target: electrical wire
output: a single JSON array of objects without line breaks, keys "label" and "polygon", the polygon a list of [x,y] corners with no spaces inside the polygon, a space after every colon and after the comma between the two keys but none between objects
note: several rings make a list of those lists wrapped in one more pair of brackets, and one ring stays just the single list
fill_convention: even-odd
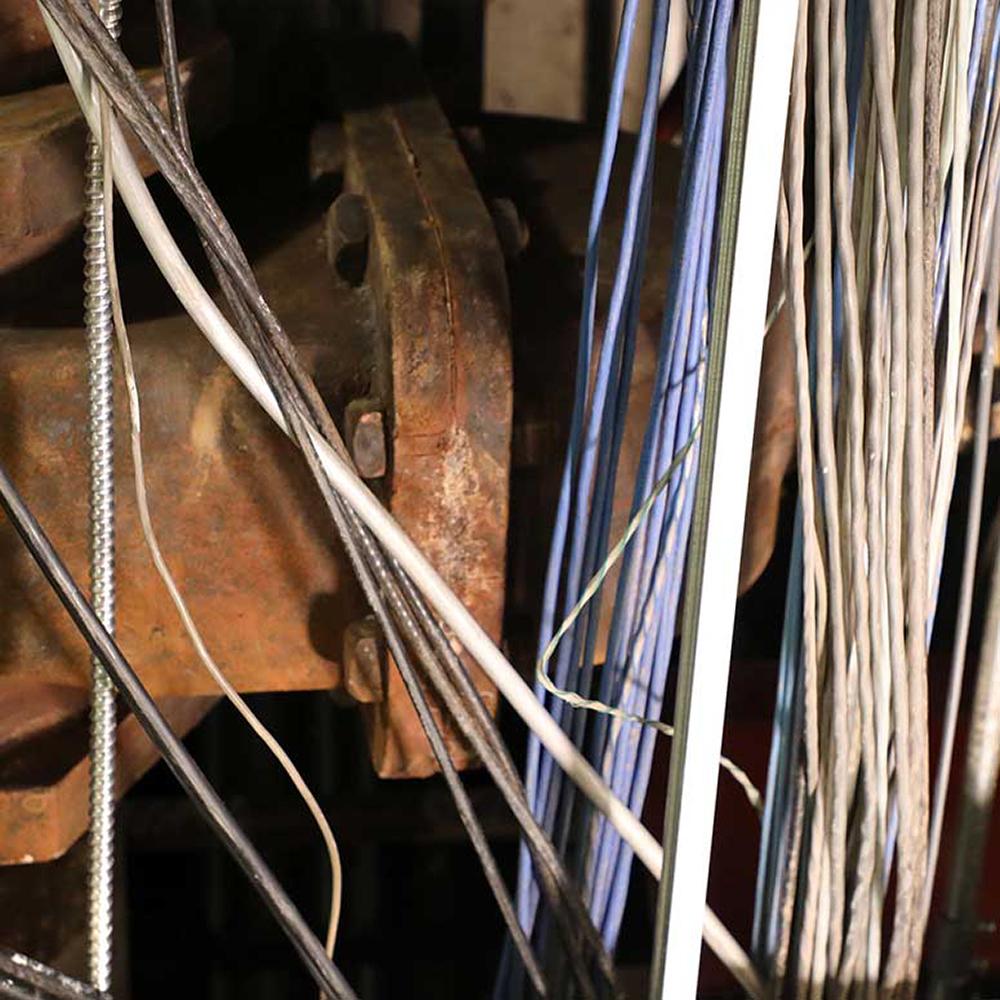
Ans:
[{"label": "electrical wire", "polygon": [[[539,636],[539,661],[553,667],[536,674],[536,692],[613,789],[637,814],[642,809],[651,770],[656,734],[674,731],[659,719],[667,677],[692,507],[697,442],[687,451],[699,421],[704,382],[705,329],[718,171],[725,114],[726,58],[733,4],[709,2],[694,4],[686,92],[684,152],[673,253],[652,401],[633,489],[632,523],[646,511],[622,558],[603,667],[597,673],[594,658],[603,594],[593,586],[608,544],[617,463],[625,420],[652,191],[655,91],[666,6],[655,5],[647,57],[644,114],[629,174],[626,212],[599,351],[595,329],[598,259],[612,165],[617,155],[619,99],[631,46],[635,46],[637,4],[623,4],[587,237],[574,408],[548,567]],[[610,948],[616,943],[628,891],[633,853],[603,817],[588,812],[571,785],[561,780],[537,741],[529,739],[528,786],[537,813],[584,882],[591,912]],[[522,919],[534,928],[536,904],[523,855],[518,887]],[[517,983],[508,984],[502,968],[496,995],[518,996]],[[582,711],[569,716],[561,702],[600,713],[589,726]],[[756,806],[760,797],[746,780],[743,786]],[[660,498],[653,484],[670,481]],[[544,913],[536,933],[544,941]]]},{"label": "electrical wire", "polygon": [[[573,708],[589,710],[628,722],[652,728],[671,739],[675,735],[674,727],[657,719],[636,715],[597,700],[584,698],[575,692],[558,688],[547,674],[547,665],[560,640],[572,627],[576,619],[597,592],[646,516],[655,501],[682,463],[697,434],[697,427],[695,433],[674,459],[665,474],[658,481],[650,495],[630,521],[625,531],[601,566],[591,579],[570,614],[555,633],[536,665],[536,678],[547,691]],[[758,815],[762,812],[763,802],[762,796],[746,772],[727,756],[721,755],[720,765],[739,785],[750,805]]]},{"label": "electrical wire", "polygon": [[[419,720],[429,739],[436,759],[455,801],[461,819],[480,858],[486,877],[503,916],[515,937],[518,952],[538,994],[544,996],[547,990],[529,946],[519,931],[512,905],[483,831],[477,819],[445,746],[439,726],[430,710],[427,700],[407,658],[400,639],[384,608],[380,608],[380,594],[368,574],[363,579],[367,597],[379,616],[410,696],[416,707]],[[180,92],[176,47],[173,31],[172,5],[168,2],[157,2],[163,59],[168,83],[168,101],[174,121],[181,130],[186,152],[191,153]],[[342,536],[352,530],[356,536],[364,530],[346,511],[338,499],[326,492],[324,496]],[[234,300],[232,289],[210,248],[206,246],[211,261],[234,310],[240,315],[240,304]],[[296,389],[286,377],[281,389],[274,381],[280,377],[272,360],[269,370],[271,387],[281,399],[282,391],[293,396]],[[363,571],[358,545],[349,545],[348,550],[360,577]],[[312,385],[303,371],[295,370],[297,386]],[[314,466],[315,458],[310,445],[300,437],[300,443],[310,455],[310,466]],[[328,425],[330,419],[318,401],[312,409],[321,413]],[[330,424],[327,438],[335,438],[335,432]],[[289,414],[289,403],[284,403],[284,413]],[[381,555],[374,549],[373,559]],[[243,309],[244,326],[248,322]],[[258,342],[258,353],[264,346]]]},{"label": "electrical wire", "polygon": [[[1000,771],[1000,604],[1000,552],[999,548],[994,556],[990,577],[976,683],[971,710],[963,787],[943,923],[930,995],[935,999],[959,995],[959,987],[964,986],[973,946],[982,882],[983,867],[988,851],[990,824]],[[966,987],[961,993],[971,992]]]},{"label": "electrical wire", "polygon": [[686,586],[675,720],[679,732],[672,756],[664,819],[664,872],[659,888],[651,995],[695,996],[700,955],[691,917],[704,902],[707,888],[716,790],[715,760],[721,745],[738,576],[738,561],[758,390],[764,319],[780,184],[782,138],[785,132],[795,36],[797,3],[771,4],[765,18],[756,2],[740,6],[715,256],[702,441],[692,523],[692,538]]},{"label": "electrical wire", "polygon": [[923,910],[926,923],[933,893],[952,763],[970,627],[978,557],[986,476],[987,448],[989,443],[993,380],[996,362],[998,302],[1000,298],[1000,227],[995,217],[993,227],[993,246],[976,403],[971,479],[959,597],[942,734],[939,747],[930,830],[927,872],[923,892]]},{"label": "electrical wire", "polygon": [[[786,162],[789,221],[784,252],[795,335],[799,497],[755,906],[754,944],[778,994],[793,980],[798,996],[913,995],[917,989],[947,778],[955,694],[949,696],[933,809],[929,786],[926,673],[958,443],[970,382],[973,338],[987,271],[1000,177],[1000,112],[994,84],[1000,44],[996,3],[917,0],[904,6],[884,0],[818,0],[811,9],[812,36],[800,24]],[[811,276],[802,265],[807,67],[811,67],[816,256]],[[950,690],[958,692],[971,585],[964,582]],[[991,326],[997,319],[992,273],[986,302]],[[971,509],[967,553],[978,533],[976,509]],[[947,291],[950,314],[938,333],[939,308]],[[810,283],[816,299],[811,317],[805,313]],[[975,455],[972,506],[980,488]],[[846,662],[838,651],[843,629]],[[895,884],[891,912],[885,897]]]},{"label": "electrical wire", "polygon": [[[229,701],[282,767],[315,821],[328,855],[331,874],[331,898],[325,946],[326,954],[332,959],[340,919],[343,879],[341,858],[333,832],[318,802],[299,771],[282,746],[241,697],[212,657],[162,553],[154,528],[148,500],[142,442],[140,398],[128,335],[123,313],[114,249],[113,200],[110,176],[110,144],[104,147],[104,167],[106,176],[104,216],[113,320],[129,403],[130,441],[136,498],[142,530],[151,559],[172,601],[199,660]],[[109,120],[106,101],[101,100],[102,134]]]},{"label": "electrical wire", "polygon": [[[354,509],[449,624],[468,651],[481,664],[515,708],[543,738],[547,747],[636,847],[644,863],[654,872],[658,869],[659,848],[626,807],[612,795],[536,701],[510,665],[410,541],[329,443],[309,424],[306,429],[329,481]],[[177,293],[211,341],[265,408],[283,426],[288,426],[260,369],[183,262],[152,203],[118,132],[112,127],[113,164],[123,197],[147,244]],[[125,97],[107,64],[100,61],[105,54],[121,62],[120,51],[95,32],[89,34],[79,26],[88,18],[84,9],[55,0],[45,0],[43,6],[61,55],[87,114],[93,114],[88,94],[79,90],[79,64],[74,50],[61,41],[61,27],[71,34],[74,43],[95,56],[92,67],[116,104]],[[706,938],[756,996],[760,987],[749,960],[724,928],[706,912]],[[156,137],[134,114],[128,119],[144,142],[161,149]],[[210,230],[216,220],[200,205],[188,206]],[[273,320],[263,302],[253,301],[262,325]],[[170,164],[163,164],[166,179],[178,182],[178,176]],[[233,263],[230,253],[219,254],[228,267]],[[246,286],[237,273],[233,275],[235,284]],[[190,165],[182,170],[191,175]]]},{"label": "electrical wire", "polygon": [[[489,865],[484,859],[484,866],[489,881],[495,892],[502,891],[502,884],[499,879],[495,864]],[[466,807],[463,811],[462,802],[458,802],[459,810],[464,822],[476,822],[466,800]],[[488,850],[485,839],[480,830],[478,838],[473,834],[474,843],[480,853],[486,852],[488,855]],[[447,768],[451,766],[450,760],[443,751],[443,744],[439,737],[438,741],[439,759],[443,754],[444,760],[439,760],[447,775]],[[437,726],[429,712],[421,716],[426,728],[427,725]],[[373,589],[369,593],[369,597],[373,598],[373,604],[378,600],[378,592]],[[457,776],[453,775],[452,788],[454,792],[456,786],[461,789]],[[503,901],[498,897],[502,911],[506,911]],[[274,369],[270,368],[271,373],[272,383],[273,385]],[[569,947],[573,948],[572,938],[571,936]],[[294,426],[294,421],[289,419],[289,423]],[[254,331],[251,331],[251,337],[255,336]],[[287,407],[284,412],[287,416],[288,411]],[[411,687],[411,695],[414,691]],[[257,344],[259,350],[261,345]]]}]

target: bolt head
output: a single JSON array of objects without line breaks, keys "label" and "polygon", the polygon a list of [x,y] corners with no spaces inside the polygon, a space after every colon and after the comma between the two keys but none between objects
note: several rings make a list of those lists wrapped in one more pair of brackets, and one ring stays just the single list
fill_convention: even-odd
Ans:
[{"label": "bolt head", "polygon": [[361,477],[367,479],[377,479],[386,475],[387,465],[386,423],[382,408],[373,400],[354,400],[348,406],[345,418],[347,446]]}]

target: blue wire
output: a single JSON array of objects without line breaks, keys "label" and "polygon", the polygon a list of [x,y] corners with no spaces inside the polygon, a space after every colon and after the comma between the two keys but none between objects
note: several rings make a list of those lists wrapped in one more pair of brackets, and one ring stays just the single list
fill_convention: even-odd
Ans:
[{"label": "blue wire", "polygon": [[[549,564],[558,566],[562,561],[569,516],[570,490],[585,409],[586,390],[589,379],[596,307],[598,259],[600,236],[617,146],[629,54],[635,27],[639,0],[626,0],[623,6],[600,155],[588,228],[575,394],[568,447],[554,527]],[[530,932],[538,899],[538,887],[533,878],[530,856],[523,843],[519,855],[518,892],[517,901],[519,921]],[[556,572],[547,575],[543,597],[541,632],[550,636],[553,632],[559,581]],[[526,790],[529,802],[533,803],[537,794],[538,770],[541,747],[537,739],[529,739],[526,766]]]},{"label": "blue wire", "polygon": [[[725,98],[725,57],[732,11],[731,3],[716,4],[698,26],[707,33],[695,38],[692,55],[706,85],[690,106],[703,113],[687,122],[689,138],[681,185],[681,210],[657,378],[654,413],[649,425],[636,486],[636,507],[647,493],[652,479],[662,473],[689,435],[701,393],[694,372],[702,357],[711,243],[704,230],[712,231]],[[667,496],[653,507],[641,538],[637,538],[628,580],[623,574],[616,606],[607,677],[613,685],[612,700],[629,710],[649,713],[660,708],[672,644],[693,485],[686,481],[685,503],[677,516],[676,502],[681,483],[672,484]],[[601,917],[607,942],[613,945],[625,901],[631,857],[607,822],[598,819],[594,859],[588,875],[594,918]],[[600,764],[614,791],[639,810],[646,791],[654,734],[601,719],[599,737],[606,740],[609,727],[614,739],[595,764]],[[658,590],[653,583],[665,560],[670,566],[669,583]],[[653,607],[652,628],[643,626],[643,612]],[[637,663],[634,655],[637,645],[642,649]],[[697,138],[690,142],[692,125]]]}]

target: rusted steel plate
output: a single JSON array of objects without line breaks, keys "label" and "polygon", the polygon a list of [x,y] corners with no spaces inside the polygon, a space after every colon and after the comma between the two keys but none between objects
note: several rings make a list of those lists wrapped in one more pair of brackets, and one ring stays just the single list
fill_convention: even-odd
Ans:
[{"label": "rusted steel plate", "polygon": [[[87,829],[90,764],[86,752],[86,717],[81,716],[54,730],[48,730],[0,757],[0,865],[49,861],[62,855]],[[116,739],[117,794],[121,797],[160,757],[134,716],[129,715],[119,723]],[[185,736],[207,713],[217,701],[216,697],[162,699],[159,707],[175,732]]]},{"label": "rusted steel plate", "polygon": [[[371,221],[368,279],[374,293],[387,355],[383,393],[391,402],[391,464],[388,484],[390,509],[486,630],[499,636],[503,606],[512,393],[507,285],[502,255],[486,208],[442,112],[418,78],[406,47],[388,45],[366,56],[368,65],[391,66],[393,76],[379,80],[380,93],[367,92],[352,106],[349,92],[344,120],[347,147],[346,186],[367,197]],[[397,670],[388,671],[385,700],[368,708],[374,765],[382,776],[409,777],[428,774],[437,769]],[[497,691],[477,667],[470,668],[489,709],[496,710]],[[461,766],[471,762],[466,749],[451,738],[452,755]]]},{"label": "rusted steel plate", "polygon": [[[83,202],[83,172],[86,126],[68,84],[58,84],[0,97],[0,274],[8,272],[44,253],[72,231],[81,218]],[[194,134],[199,137],[213,133],[228,120],[232,102],[232,53],[226,38],[216,34],[203,40],[181,64],[182,80]],[[161,70],[147,70],[142,73],[151,96],[165,109],[164,83]],[[154,167],[137,142],[132,142],[144,175],[153,173]]]},{"label": "rusted steel plate", "polygon": [[[327,689],[339,686],[344,627],[363,613],[358,591],[304,463],[185,317],[175,316],[130,325],[143,407],[143,431],[150,502],[160,545],[211,651],[236,687],[243,691]],[[86,352],[81,328],[33,329],[0,329],[0,456],[78,580],[87,582],[87,417]],[[116,433],[118,528],[118,637],[146,686],[156,695],[198,695],[218,693],[195,655],[147,553],[135,506],[124,391],[119,379]],[[257,261],[260,279],[335,406],[340,404],[372,349],[369,310],[363,297],[338,295],[323,258],[317,218]],[[78,687],[88,684],[86,647],[7,522],[0,523],[0,700],[6,683],[32,681]],[[330,317],[338,317],[336,345],[330,339]],[[133,258],[127,244],[121,249],[124,267]],[[128,315],[130,279],[123,277]]]}]

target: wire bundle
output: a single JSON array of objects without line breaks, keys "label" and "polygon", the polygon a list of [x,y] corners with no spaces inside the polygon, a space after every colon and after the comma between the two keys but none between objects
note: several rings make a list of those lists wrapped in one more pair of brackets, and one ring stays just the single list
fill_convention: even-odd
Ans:
[{"label": "wire bundle", "polygon": [[[780,231],[795,342],[799,499],[755,908],[754,948],[779,994],[793,981],[799,994],[914,995],[918,979],[949,772],[942,766],[931,797],[927,711],[927,656],[971,369],[972,344],[983,295],[1000,171],[995,73],[1000,32],[996,4],[916,0],[813,0],[800,8]],[[942,761],[949,760],[968,622],[967,608],[956,649]],[[806,171],[812,168],[814,265],[809,281],[805,270]],[[814,128],[811,155],[806,154],[807,120]],[[978,509],[968,527],[978,537]],[[981,504],[981,474],[972,501]],[[994,329],[995,297],[986,330]]]},{"label": "wire bundle", "polygon": [[579,995],[595,996],[596,980],[612,981],[611,964],[578,893],[528,809],[524,789],[495,726],[466,671],[417,588],[332,485],[317,452],[315,433],[344,458],[344,448],[309,376],[303,371],[287,336],[267,306],[239,245],[192,163],[177,83],[176,58],[169,2],[157,4],[175,133],[147,98],[133,70],[93,16],[88,6],[75,0],[45,0],[42,7],[75,48],[118,112],[132,126],[196,223],[232,313],[251,352],[279,404],[284,421],[304,453],[368,599],[385,632],[386,638],[512,935],[520,959],[536,992],[545,996],[549,989],[514,915],[513,906],[468,797],[450,759],[424,687],[425,682],[490,771],[523,830],[544,895],[553,914]]},{"label": "wire bundle", "polygon": [[[587,998],[612,987],[612,964],[574,884],[529,808],[525,792],[489,714],[430,607],[438,613],[572,780],[609,820],[652,874],[660,877],[663,850],[623,802],[615,796],[424,557],[356,475],[309,379],[302,371],[284,332],[261,294],[239,245],[196,171],[183,141],[146,97],[131,66],[82,0],[40,0],[43,16],[74,91],[93,132],[109,150],[115,185],[154,261],[203,334],[276,424],[293,438],[305,454],[364,589],[382,623],[390,647],[435,747],[434,718],[420,708],[424,682],[486,765],[522,829],[551,918],[558,932],[575,992]],[[328,996],[351,996],[351,991],[177,740],[165,728],[157,710],[66,571],[6,475],[0,469],[0,499],[79,628],[112,675],[131,708],[200,807],[243,865]],[[103,96],[142,143],[194,221],[220,275],[239,334],[206,292],[172,237],[148,191],[114,116],[101,114]],[[704,939],[753,998],[763,995],[760,978],[745,952],[710,910],[704,910]],[[533,989],[544,996],[549,991],[524,935],[519,932],[484,842],[478,845],[473,815],[463,814]],[[461,813],[464,793],[445,756],[440,761]],[[165,29],[164,8],[160,11],[166,60],[177,59]],[[421,674],[412,673],[411,652]]]},{"label": "wire bundle", "polygon": [[[551,675],[541,677],[535,692],[612,788],[638,814],[647,789],[657,726],[636,724],[659,719],[670,658],[692,507],[698,424],[702,405],[709,283],[726,101],[727,54],[733,11],[730,0],[706,0],[693,6],[687,77],[683,163],[673,255],[651,407],[634,485],[633,518],[613,606],[606,663],[595,672],[594,655],[602,606],[595,576],[607,552],[615,483],[629,394],[652,193],[658,89],[670,4],[661,0],[654,7],[642,117],[630,173],[626,211],[604,329],[599,342],[595,330],[599,246],[611,174],[617,150],[622,92],[639,4],[624,4],[590,219],[583,289],[574,409],[547,574],[539,642],[542,670],[557,639]],[[633,853],[604,818],[590,814],[535,738],[529,742],[526,783],[533,809],[585,885],[590,913],[611,950],[617,941],[628,888]],[[526,929],[544,941],[547,921],[538,919],[538,893],[522,850],[518,898],[519,916]],[[498,995],[517,995],[517,983],[504,968],[498,982]],[[597,708],[597,716],[569,710],[573,707]]]}]

